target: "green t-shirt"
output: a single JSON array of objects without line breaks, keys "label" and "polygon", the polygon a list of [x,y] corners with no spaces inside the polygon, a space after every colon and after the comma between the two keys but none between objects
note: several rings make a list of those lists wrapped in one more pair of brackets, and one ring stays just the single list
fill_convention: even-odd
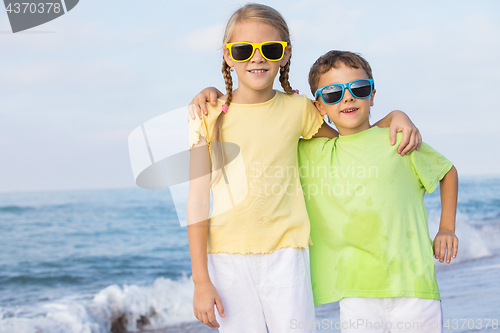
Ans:
[{"label": "green t-shirt", "polygon": [[440,299],[436,278],[432,241],[429,236],[426,212],[423,199],[425,191],[432,193],[437,187],[439,182],[452,167],[452,163],[424,142],[418,150],[402,157],[396,152],[402,136],[399,132],[396,145],[390,146],[388,129],[373,127],[362,132],[333,139],[321,138],[300,141],[298,149],[299,163],[299,172],[311,226],[311,239],[314,245],[310,246],[311,271],[315,305],[338,301],[345,297],[412,297],[428,299]]}]

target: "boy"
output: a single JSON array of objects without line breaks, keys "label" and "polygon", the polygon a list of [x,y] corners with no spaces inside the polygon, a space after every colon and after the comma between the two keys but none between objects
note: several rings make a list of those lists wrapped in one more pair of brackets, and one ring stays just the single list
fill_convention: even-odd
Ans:
[{"label": "boy", "polygon": [[351,52],[331,51],[318,59],[310,69],[309,80],[311,90],[316,99],[314,103],[321,115],[327,114],[336,126],[340,136],[333,139],[322,138],[303,140],[299,143],[299,171],[311,225],[311,239],[314,244],[310,248],[312,282],[315,305],[339,301],[342,332],[442,332],[442,315],[439,291],[437,286],[432,242],[429,236],[426,213],[423,199],[425,191],[432,193],[440,182],[442,213],[439,231],[434,240],[434,256],[443,262],[446,256],[447,263],[456,256],[458,240],[454,233],[458,185],[457,171],[451,162],[424,143],[420,149],[402,157],[394,153],[395,147],[387,143],[388,129],[371,127],[369,123],[370,106],[374,105],[375,90],[370,65],[360,56]]}]

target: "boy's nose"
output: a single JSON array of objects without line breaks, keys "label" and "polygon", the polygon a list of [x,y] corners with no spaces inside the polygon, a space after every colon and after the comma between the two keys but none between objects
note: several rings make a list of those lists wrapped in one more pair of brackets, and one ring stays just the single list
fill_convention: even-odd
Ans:
[{"label": "boy's nose", "polygon": [[354,95],[353,97],[349,89],[347,88],[345,88],[344,93],[343,100],[346,102],[351,101],[355,99]]}]

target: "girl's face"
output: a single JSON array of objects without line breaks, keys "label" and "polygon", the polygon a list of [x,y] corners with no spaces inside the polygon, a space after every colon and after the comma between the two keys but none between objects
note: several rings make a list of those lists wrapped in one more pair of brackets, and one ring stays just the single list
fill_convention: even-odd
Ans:
[{"label": "girl's face", "polygon": [[[268,61],[261,55],[260,50],[256,50],[253,56],[250,60],[243,62],[237,62],[233,61],[227,48],[224,49],[224,57],[229,66],[234,68],[238,76],[238,87],[239,103],[255,103],[262,102],[271,98],[274,96],[273,86],[274,80],[280,69],[280,66],[284,66],[290,57],[291,51],[291,47],[287,46],[283,59],[276,61]],[[270,25],[256,21],[242,21],[236,25],[232,39],[228,42],[244,42],[259,43],[269,41],[282,41],[279,31]],[[265,100],[261,100],[263,96]],[[243,96],[247,98],[242,99]]]}]

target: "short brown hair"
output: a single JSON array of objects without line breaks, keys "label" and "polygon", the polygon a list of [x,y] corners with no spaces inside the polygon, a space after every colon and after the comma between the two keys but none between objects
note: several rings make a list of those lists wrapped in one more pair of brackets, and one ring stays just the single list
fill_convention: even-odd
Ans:
[{"label": "short brown hair", "polygon": [[328,52],[316,60],[316,61],[312,66],[309,73],[309,83],[312,94],[314,95],[318,88],[319,78],[333,68],[337,68],[340,63],[352,68],[360,68],[364,70],[370,79],[373,79],[372,71],[368,62],[359,54],[347,51],[332,50]]}]

